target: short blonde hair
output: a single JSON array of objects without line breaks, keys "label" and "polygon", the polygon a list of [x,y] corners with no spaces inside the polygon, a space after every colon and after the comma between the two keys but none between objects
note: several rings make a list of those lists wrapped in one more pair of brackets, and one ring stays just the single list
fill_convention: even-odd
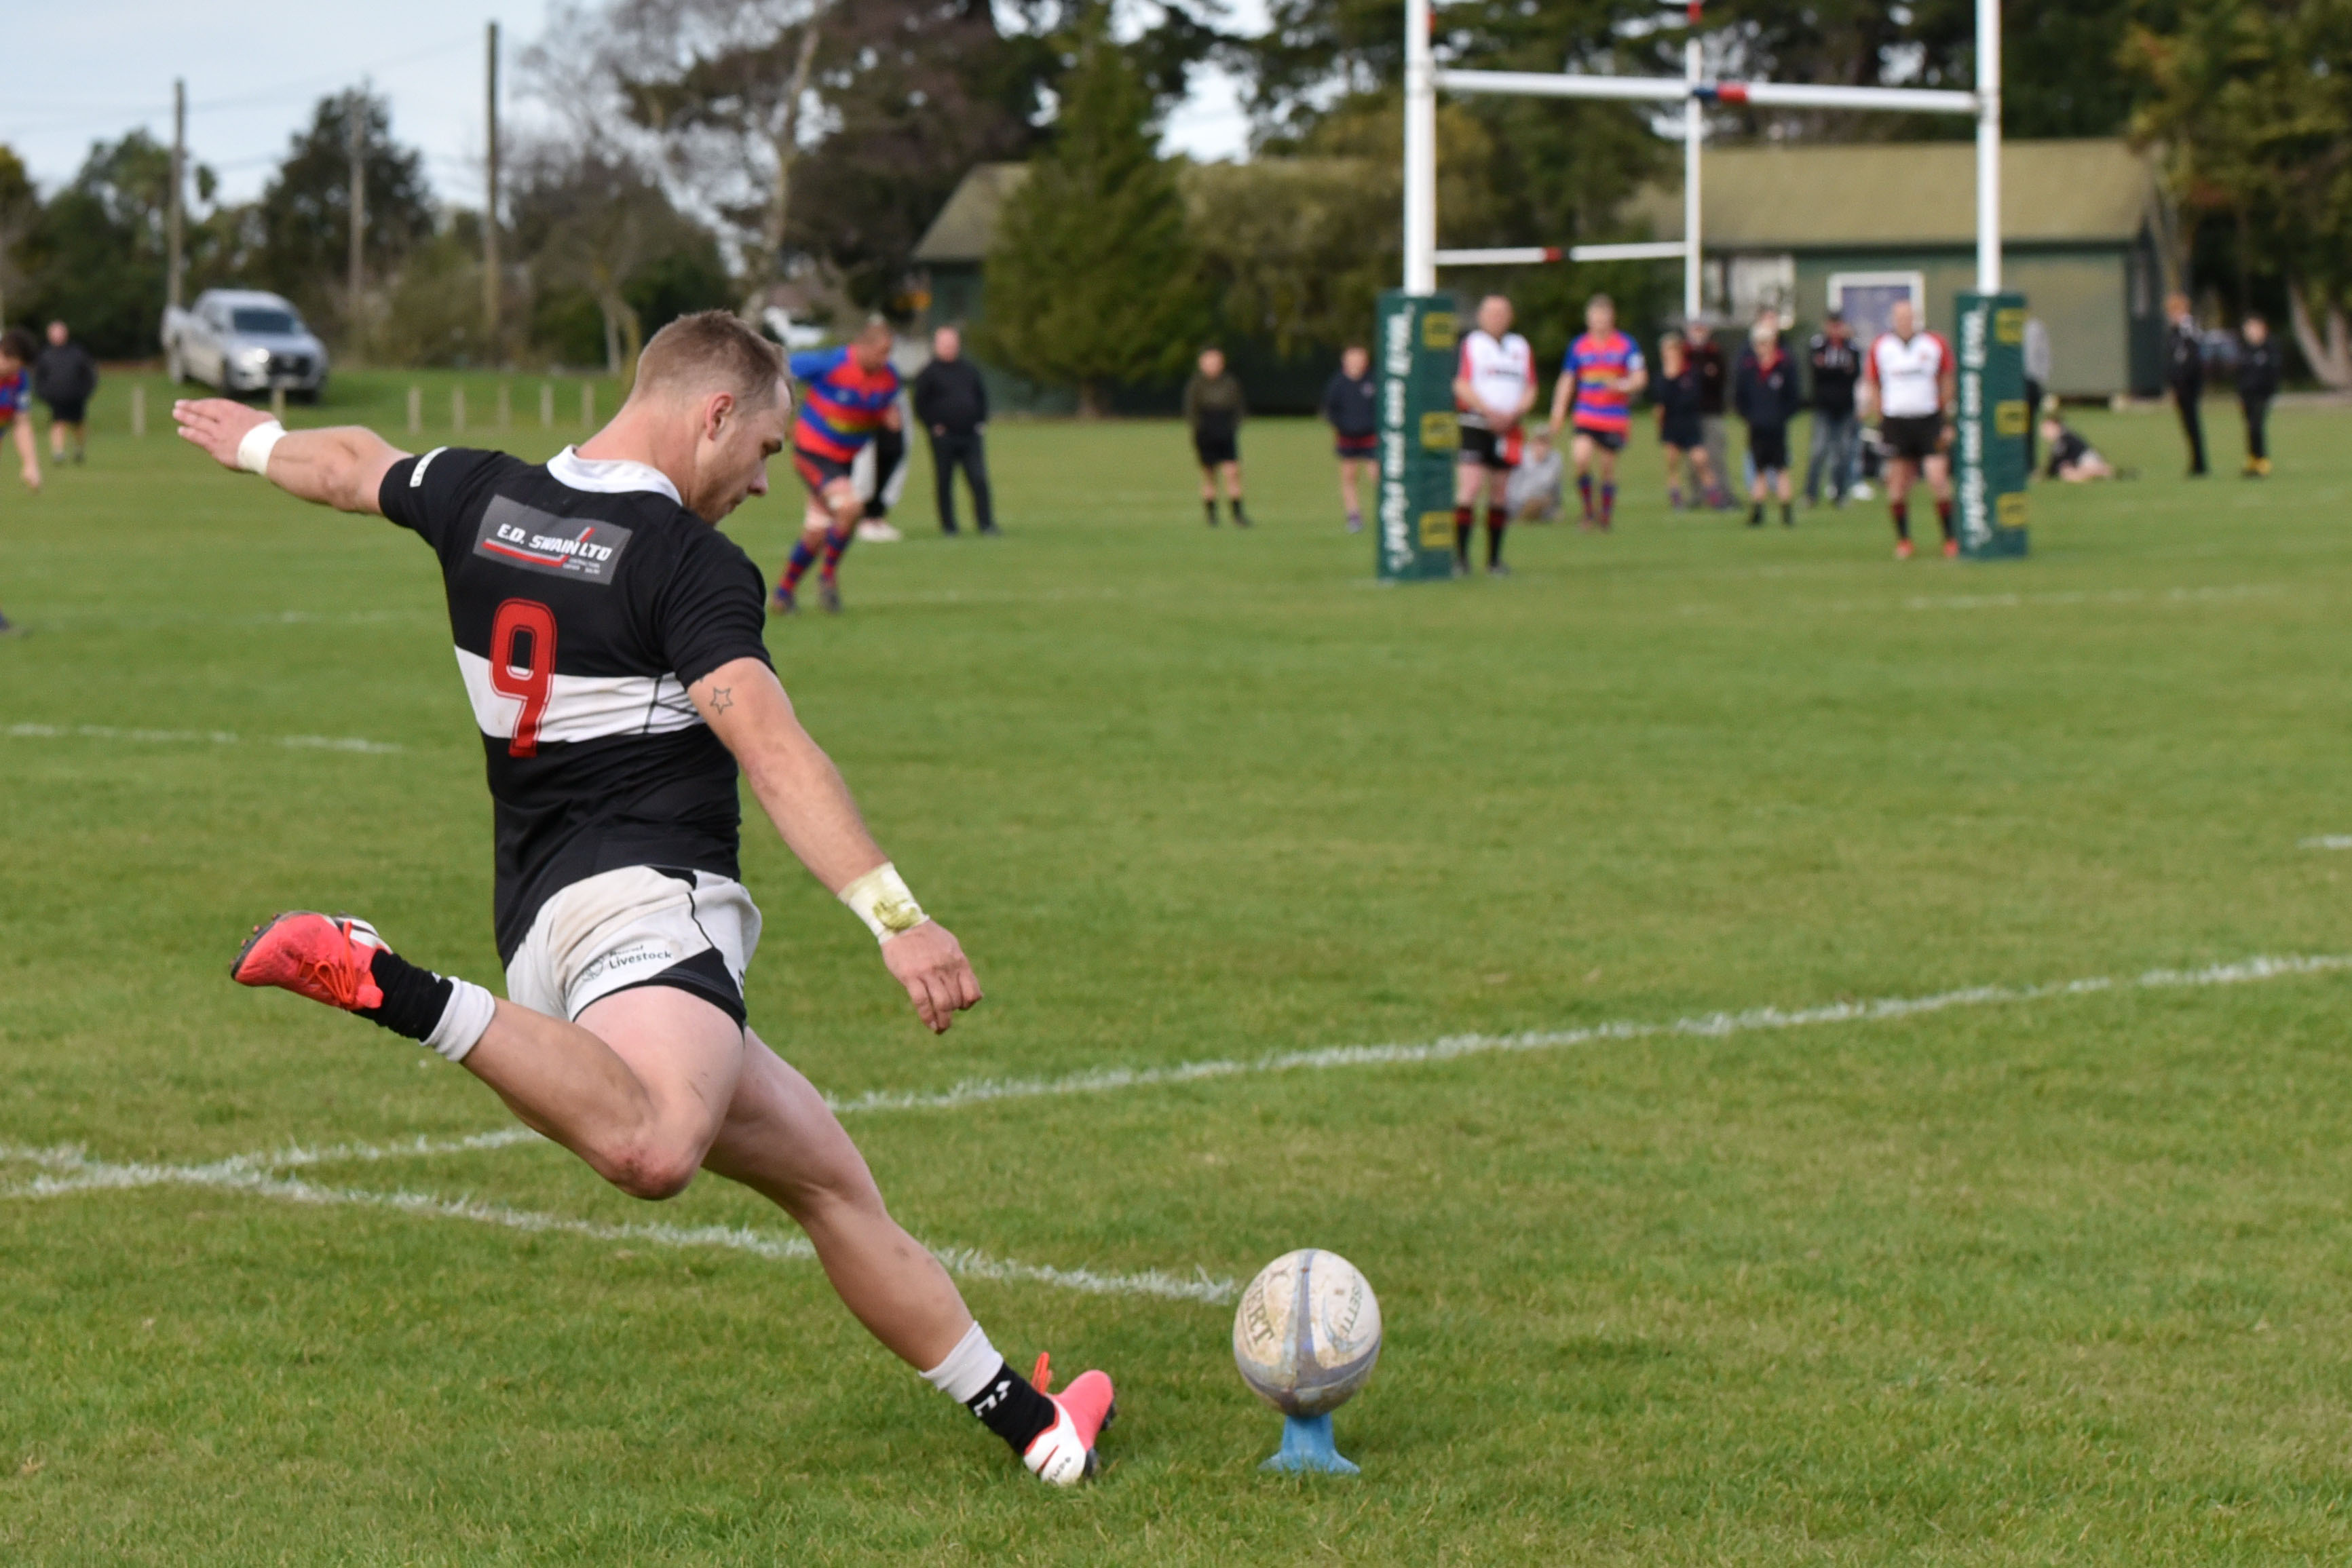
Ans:
[{"label": "short blonde hair", "polygon": [[775,403],[785,368],[782,348],[731,312],[717,308],[679,317],[657,330],[641,351],[632,396],[662,394],[687,395],[713,392],[730,392],[745,408],[766,408]]}]

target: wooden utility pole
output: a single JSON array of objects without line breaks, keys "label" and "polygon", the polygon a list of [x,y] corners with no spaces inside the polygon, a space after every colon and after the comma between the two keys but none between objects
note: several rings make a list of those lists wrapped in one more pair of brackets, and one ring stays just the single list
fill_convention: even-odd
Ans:
[{"label": "wooden utility pole", "polygon": [[170,184],[167,198],[167,306],[175,308],[183,305],[184,248],[184,192],[185,174],[185,132],[186,101],[184,78],[174,78],[173,135],[170,165]]},{"label": "wooden utility pole", "polygon": [[366,96],[362,89],[353,89],[347,99],[347,152],[349,163],[349,230],[348,291],[351,332],[355,344],[362,338],[363,303],[363,243],[366,221],[364,172]]},{"label": "wooden utility pole", "polygon": [[494,19],[487,25],[486,75],[486,199],[483,218],[483,303],[485,340],[495,357],[499,345],[501,277],[499,250],[499,26]]}]

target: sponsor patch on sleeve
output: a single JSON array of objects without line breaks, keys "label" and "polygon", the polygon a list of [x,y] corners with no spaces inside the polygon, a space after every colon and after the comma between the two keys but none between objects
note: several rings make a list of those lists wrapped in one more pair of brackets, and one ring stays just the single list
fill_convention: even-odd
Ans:
[{"label": "sponsor patch on sleeve", "polygon": [[562,517],[501,496],[494,497],[481,517],[473,554],[527,570],[601,585],[610,583],[632,535],[631,528],[605,521]]}]

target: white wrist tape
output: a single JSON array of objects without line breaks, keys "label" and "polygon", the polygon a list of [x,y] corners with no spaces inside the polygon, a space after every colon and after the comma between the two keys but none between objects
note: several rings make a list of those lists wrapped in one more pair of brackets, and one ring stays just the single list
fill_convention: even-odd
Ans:
[{"label": "white wrist tape", "polygon": [[841,890],[837,897],[864,921],[880,943],[923,924],[928,918],[892,863],[887,862],[856,879]]},{"label": "white wrist tape", "polygon": [[288,433],[280,423],[273,419],[250,430],[241,441],[237,453],[237,466],[249,472],[265,476],[270,455],[275,446]]}]

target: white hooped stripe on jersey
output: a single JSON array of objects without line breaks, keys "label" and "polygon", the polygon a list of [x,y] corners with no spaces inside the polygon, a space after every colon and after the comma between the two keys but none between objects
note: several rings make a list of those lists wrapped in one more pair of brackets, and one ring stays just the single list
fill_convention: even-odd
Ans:
[{"label": "white hooped stripe on jersey", "polygon": [[[677,675],[600,677],[558,674],[548,676],[544,705],[538,716],[536,740],[544,743],[577,742],[619,736],[673,733],[701,726],[704,722]],[[498,691],[489,660],[461,648],[455,651],[480,731],[489,737],[513,740],[528,699]]]},{"label": "white hooped stripe on jersey", "polygon": [[1874,340],[1865,359],[1865,378],[1879,388],[1879,411],[1887,416],[1916,418],[1937,414],[1942,407],[1940,378],[1953,364],[1948,345],[1936,333],[1921,329],[1907,342],[1888,331]]},{"label": "white hooped stripe on jersey", "polygon": [[647,465],[626,459],[586,459],[578,455],[576,447],[567,446],[545,465],[551,477],[572,489],[604,494],[654,493],[663,495],[675,503],[683,504],[677,487],[664,473]]}]

